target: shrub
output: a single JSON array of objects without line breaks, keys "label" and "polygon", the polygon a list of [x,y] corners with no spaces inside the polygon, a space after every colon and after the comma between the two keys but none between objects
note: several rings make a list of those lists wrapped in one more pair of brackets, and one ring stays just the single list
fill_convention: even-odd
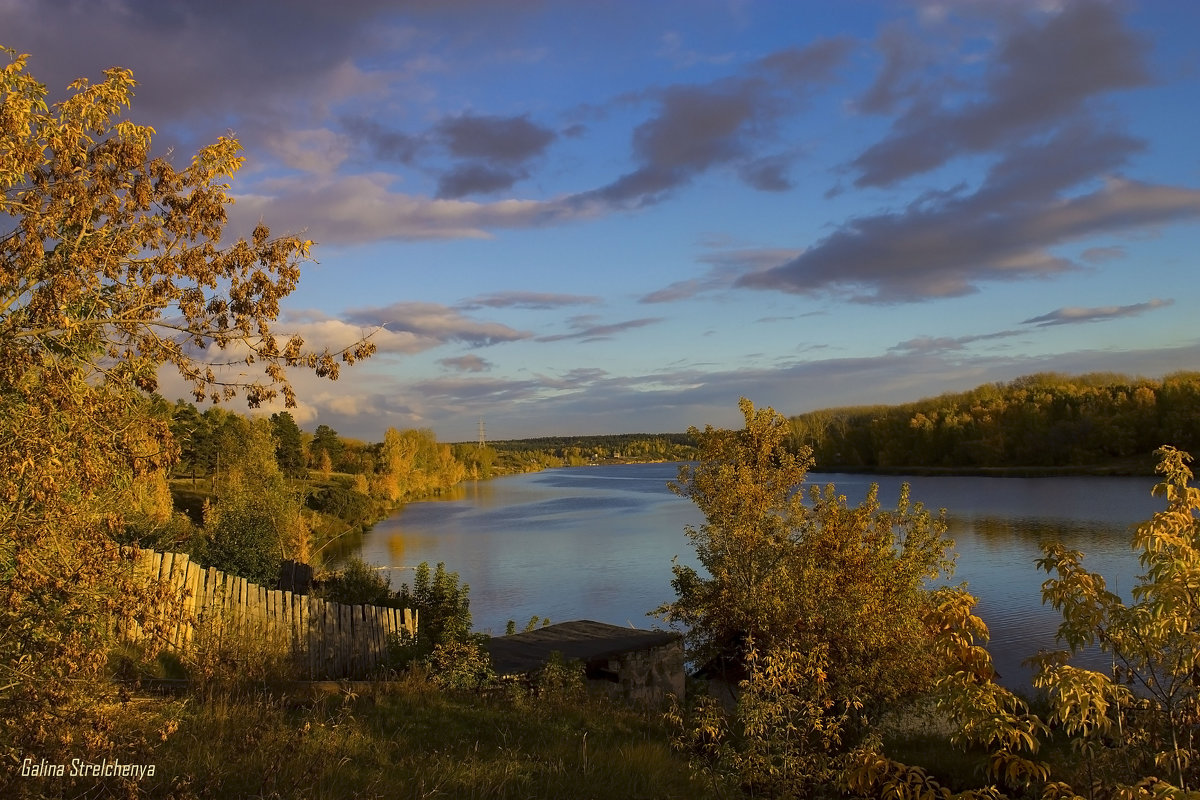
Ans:
[{"label": "shrub", "polygon": [[416,569],[412,589],[405,583],[398,594],[399,607],[416,609],[419,615],[418,640],[428,653],[437,645],[466,639],[470,635],[471,617],[469,606],[469,585],[460,583],[458,573],[446,571],[444,563],[439,562],[431,576],[428,562],[422,562]]},{"label": "shrub", "polygon": [[475,637],[465,637],[460,639],[454,639],[435,645],[430,655],[425,661],[429,668],[431,681],[440,688],[465,690],[478,690],[493,682],[496,677],[491,667],[490,658],[487,651]]},{"label": "shrub", "polygon": [[351,525],[362,525],[370,522],[375,516],[375,503],[369,495],[343,485],[337,485],[313,491],[306,499],[307,508],[336,517]]},{"label": "shrub", "polygon": [[399,607],[399,600],[390,590],[390,578],[355,555],[350,559],[341,570],[326,577],[322,582],[321,595],[327,600],[334,602],[353,605],[363,604]]}]

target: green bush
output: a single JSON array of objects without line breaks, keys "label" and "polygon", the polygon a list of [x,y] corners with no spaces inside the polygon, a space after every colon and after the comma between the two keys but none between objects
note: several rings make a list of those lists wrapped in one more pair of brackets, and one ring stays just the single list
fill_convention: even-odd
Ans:
[{"label": "green bush", "polygon": [[256,504],[248,498],[222,501],[218,515],[206,514],[206,538],[195,555],[203,564],[266,586],[273,585],[278,577],[283,548],[276,522],[268,507]]},{"label": "green bush", "polygon": [[325,599],[334,602],[352,605],[363,604],[398,607],[398,599],[391,591],[389,578],[377,569],[356,556],[348,561],[342,570],[323,579],[320,595]]},{"label": "green bush", "polygon": [[492,669],[489,654],[476,637],[465,637],[461,639],[452,640],[436,645],[426,661],[430,671],[431,681],[440,688],[466,690],[478,690],[495,681],[496,676]]},{"label": "green bush", "polygon": [[585,668],[581,660],[567,661],[560,651],[552,651],[549,660],[534,677],[532,687],[535,694],[541,698],[554,699],[566,701],[582,697],[586,690]]},{"label": "green bush", "polygon": [[416,569],[412,589],[405,583],[398,594],[398,606],[415,609],[419,613],[418,640],[428,652],[438,645],[466,639],[470,635],[471,617],[469,606],[469,585],[460,583],[458,573],[446,571],[444,563],[439,563],[431,576],[428,562],[422,562]]},{"label": "green bush", "polygon": [[306,505],[313,510],[336,517],[351,525],[359,525],[368,523],[375,517],[375,503],[370,496],[344,485],[336,485],[313,491],[306,500]]}]

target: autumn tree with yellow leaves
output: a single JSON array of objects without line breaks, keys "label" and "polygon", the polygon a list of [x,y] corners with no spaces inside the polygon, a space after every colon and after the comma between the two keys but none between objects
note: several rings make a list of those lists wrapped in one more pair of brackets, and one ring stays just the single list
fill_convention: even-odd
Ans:
[{"label": "autumn tree with yellow leaves", "polygon": [[693,500],[706,517],[703,525],[686,529],[704,573],[683,565],[674,566],[676,599],[657,610],[662,617],[685,626],[690,659],[737,687],[735,712],[728,714],[714,701],[702,698],[691,714],[675,713],[679,745],[711,770],[735,781],[755,796],[803,796],[835,777],[848,752],[861,741],[880,712],[932,689],[943,659],[925,618],[940,600],[927,584],[951,572],[953,562],[944,518],[910,502],[906,486],[895,509],[881,509],[873,487],[861,504],[852,507],[832,486],[805,492],[804,482],[811,463],[810,450],[791,451],[789,421],[770,408],[758,409],[743,397],[744,429],[688,430],[698,443],[698,464],[682,466],[673,491]]},{"label": "autumn tree with yellow leaves", "polygon": [[[998,683],[987,648],[988,632],[965,589],[928,584],[947,569],[944,523],[903,497],[896,511],[881,511],[873,495],[853,509],[831,489],[801,493],[810,453],[786,448],[787,420],[744,399],[745,429],[697,431],[699,464],[682,468],[675,491],[693,499],[705,514],[705,525],[687,530],[705,573],[681,565],[675,568],[677,599],[658,610],[669,619],[686,623],[692,656],[699,662],[735,667],[738,689],[733,712],[702,694],[687,712],[677,707],[668,715],[677,727],[675,742],[719,787],[732,783],[755,797],[813,796],[835,791],[857,797],[936,800],[1197,798],[1200,794],[1200,489],[1194,488],[1189,455],[1169,446],[1157,450],[1166,508],[1138,527],[1131,543],[1144,569],[1127,602],[1106,588],[1104,578],[1083,568],[1084,554],[1048,543],[1037,565],[1050,574],[1041,596],[1063,615],[1057,638],[1069,649],[1036,655],[1035,687],[1045,693],[1041,717],[1018,695]],[[985,755],[975,786],[953,790],[929,769],[892,759],[869,721],[892,702],[922,694],[953,727],[951,744]],[[1072,666],[1070,656],[1094,645],[1113,655],[1112,673]]]},{"label": "autumn tree with yellow leaves", "polygon": [[[1193,486],[1188,454],[1167,445],[1157,451],[1163,481],[1153,491],[1166,499],[1166,508],[1138,527],[1131,541],[1143,570],[1127,601],[1107,589],[1104,577],[1083,567],[1084,554],[1051,542],[1037,565],[1051,575],[1043,584],[1042,599],[1063,615],[1057,638],[1068,650],[1043,652],[1030,660],[1038,667],[1033,684],[1045,694],[1047,712],[1039,718],[1022,699],[997,684],[986,649],[987,628],[971,611],[971,597],[946,597],[927,618],[949,668],[936,687],[939,707],[956,726],[955,743],[983,749],[988,755],[982,785],[954,793],[923,768],[888,759],[878,748],[862,747],[853,752],[841,780],[842,788],[862,797],[909,797],[918,800],[1002,800],[1007,797],[1036,797],[1042,800],[1193,799],[1200,796],[1200,491]],[[1070,664],[1071,656],[1097,645],[1112,656],[1113,671],[1098,671]],[[1045,756],[1044,742],[1059,738],[1059,758]]]},{"label": "autumn tree with yellow leaves", "polygon": [[238,141],[224,137],[203,148],[182,169],[169,157],[152,157],[152,130],[123,118],[136,85],[129,71],[113,67],[96,84],[83,79],[70,84],[67,99],[50,106],[47,89],[27,72],[27,56],[5,49],[0,77],[0,597],[0,760],[33,751],[52,760],[61,753],[99,753],[112,746],[111,727],[98,719],[107,637],[115,618],[141,613],[137,586],[110,535],[120,530],[129,491],[139,476],[169,466],[177,455],[166,422],[143,413],[147,394],[156,388],[161,368],[174,368],[198,399],[227,400],[240,394],[252,408],[281,395],[286,406],[296,403],[285,369],[293,366],[335,379],[340,365],[371,355],[369,340],[338,352],[311,350],[298,336],[278,337],[274,328],[282,300],[294,289],[313,242],[289,236],[275,236],[261,223],[249,237],[222,243],[230,181],[242,163]]}]

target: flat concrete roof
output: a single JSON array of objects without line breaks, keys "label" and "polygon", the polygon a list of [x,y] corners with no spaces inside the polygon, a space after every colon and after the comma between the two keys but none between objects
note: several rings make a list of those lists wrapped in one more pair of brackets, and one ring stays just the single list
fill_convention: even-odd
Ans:
[{"label": "flat concrete roof", "polygon": [[680,634],[674,632],[636,629],[587,620],[580,620],[555,624],[531,631],[487,639],[485,646],[491,657],[493,670],[500,676],[521,674],[538,669],[545,665],[554,651],[560,652],[566,661],[579,660],[585,662],[606,658],[632,651],[649,649],[665,645],[680,638]]}]

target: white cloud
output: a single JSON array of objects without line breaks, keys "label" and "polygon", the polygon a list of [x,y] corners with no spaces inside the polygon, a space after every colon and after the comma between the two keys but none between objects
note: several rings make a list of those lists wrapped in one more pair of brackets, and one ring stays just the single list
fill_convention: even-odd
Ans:
[{"label": "white cloud", "polygon": [[315,176],[327,179],[334,174],[350,154],[350,139],[345,135],[321,128],[296,131],[282,130],[274,132],[267,137],[267,147],[288,167],[310,173]]},{"label": "white cloud", "polygon": [[394,191],[395,176],[377,173],[340,176],[323,180],[287,179],[260,183],[253,191],[238,194],[229,215],[236,230],[248,230],[262,218],[276,231],[303,232],[318,243],[351,244],[381,240],[402,240],[491,238],[491,230],[505,228],[531,228],[594,216],[600,209],[595,204],[579,203],[567,199],[545,200],[506,199],[488,202],[433,198]]}]

